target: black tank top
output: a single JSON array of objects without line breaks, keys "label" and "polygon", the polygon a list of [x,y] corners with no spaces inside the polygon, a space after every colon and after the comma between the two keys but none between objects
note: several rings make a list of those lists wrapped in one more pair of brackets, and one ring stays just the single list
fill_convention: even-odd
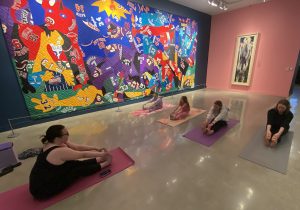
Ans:
[{"label": "black tank top", "polygon": [[33,167],[30,176],[30,183],[29,181],[30,192],[33,194],[38,191],[42,190],[46,190],[47,186],[51,187],[55,182],[59,182],[62,178],[63,180],[65,176],[74,165],[77,161],[75,160],[67,161],[60,165],[54,165],[48,162],[47,159],[48,154],[55,149],[61,147],[59,146],[54,146],[39,154]]}]

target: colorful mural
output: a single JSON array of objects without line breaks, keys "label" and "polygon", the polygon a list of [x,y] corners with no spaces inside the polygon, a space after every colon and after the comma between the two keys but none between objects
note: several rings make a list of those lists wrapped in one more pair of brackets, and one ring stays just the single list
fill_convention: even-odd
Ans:
[{"label": "colorful mural", "polygon": [[4,0],[0,0],[0,16],[4,33],[15,67],[27,106],[32,117],[40,117],[94,107],[102,104],[119,102],[146,96],[153,92],[160,92],[177,91],[186,87],[193,88],[195,79],[196,53],[198,27],[196,22],[188,18],[178,16],[140,4],[122,0]]}]

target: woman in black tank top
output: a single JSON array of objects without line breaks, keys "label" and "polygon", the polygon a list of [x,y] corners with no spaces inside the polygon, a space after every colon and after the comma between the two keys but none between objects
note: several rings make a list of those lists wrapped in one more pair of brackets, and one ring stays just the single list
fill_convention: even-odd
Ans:
[{"label": "woman in black tank top", "polygon": [[[107,150],[103,148],[99,149],[91,146],[74,144],[68,141],[68,137],[69,135],[67,129],[62,125],[54,125],[49,127],[45,135],[41,140],[44,145],[43,150],[38,156],[30,175],[29,189],[32,195],[37,199],[47,199],[57,194],[65,189],[81,177],[88,176],[111,164],[111,157]],[[82,158],[89,158],[84,160],[77,160]]]}]

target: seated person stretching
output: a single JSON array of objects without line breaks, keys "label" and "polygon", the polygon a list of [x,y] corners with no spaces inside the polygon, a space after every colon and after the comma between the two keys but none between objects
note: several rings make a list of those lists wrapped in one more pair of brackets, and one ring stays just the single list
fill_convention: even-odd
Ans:
[{"label": "seated person stretching", "polygon": [[188,102],[188,100],[186,96],[182,96],[179,102],[179,104],[176,108],[170,115],[170,120],[178,120],[183,119],[188,116],[188,115],[190,111],[190,106]]},{"label": "seated person stretching", "polygon": [[[38,156],[30,174],[29,189],[34,198],[39,199],[47,199],[63,191],[77,180],[82,177],[88,176],[110,165],[112,158],[105,148],[100,149],[95,147],[84,145],[75,144],[68,141],[69,134],[67,129],[62,125],[53,125],[48,128],[45,135],[41,139],[43,146],[42,152]],[[78,160],[82,158],[87,158],[84,160]]]},{"label": "seated person stretching", "polygon": [[216,132],[221,128],[225,126],[227,126],[227,121],[229,109],[224,105],[223,105],[222,101],[218,100],[216,101],[215,101],[213,106],[210,109],[207,115],[207,117],[204,123],[202,128],[204,134],[211,135]]},{"label": "seated person stretching", "polygon": [[153,98],[146,102],[143,106],[143,110],[148,110],[150,112],[160,109],[164,108],[163,107],[163,103],[162,98],[164,97],[157,95],[159,94],[155,93],[153,94]]},{"label": "seated person stretching", "polygon": [[274,146],[281,141],[281,136],[287,133],[290,127],[289,125],[292,120],[294,116],[292,112],[290,110],[290,103],[289,101],[285,99],[280,99],[282,100],[279,100],[275,107],[269,110],[268,109],[267,118],[267,122],[265,136],[265,142],[266,146]]}]

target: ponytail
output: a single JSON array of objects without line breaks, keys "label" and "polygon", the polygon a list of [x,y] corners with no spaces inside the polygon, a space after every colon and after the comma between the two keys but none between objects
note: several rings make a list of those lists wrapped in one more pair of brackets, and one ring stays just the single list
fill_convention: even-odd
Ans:
[{"label": "ponytail", "polygon": [[40,139],[41,138],[42,145],[43,144],[47,143],[48,140],[47,139],[45,135],[41,135]]},{"label": "ponytail", "polygon": [[41,142],[44,144],[48,142],[53,143],[55,139],[55,138],[63,136],[62,135],[62,131],[65,127],[62,125],[53,125],[49,127],[46,132],[46,135],[42,135],[41,138]]}]

